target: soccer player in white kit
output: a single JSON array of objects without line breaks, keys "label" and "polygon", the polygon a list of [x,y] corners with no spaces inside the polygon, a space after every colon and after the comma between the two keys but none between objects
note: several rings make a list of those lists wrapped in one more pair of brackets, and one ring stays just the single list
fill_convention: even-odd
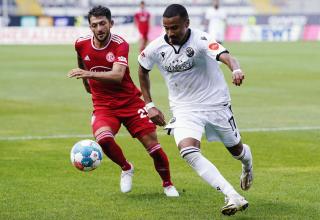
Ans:
[{"label": "soccer player in white kit", "polygon": [[212,3],[213,5],[206,10],[205,15],[205,23],[207,26],[207,31],[211,37],[221,44],[224,40],[226,24],[226,20],[227,16],[225,11],[221,8],[219,4],[219,0],[213,0]]},{"label": "soccer player in white kit", "polygon": [[163,24],[166,33],[153,41],[142,51],[138,58],[139,64],[139,80],[149,118],[156,124],[162,126],[166,124],[163,114],[152,101],[150,90],[149,72],[156,63],[164,78],[169,91],[169,97],[170,107],[174,117],[166,128],[173,129],[173,134],[181,155],[186,161],[198,174],[204,180],[211,186],[225,195],[227,203],[220,211],[225,215],[232,215],[247,208],[248,203],[230,184],[210,161],[202,155],[200,148],[200,140],[204,131],[209,141],[221,141],[233,156],[242,162],[242,173],[240,179],[240,185],[243,190],[249,190],[253,180],[252,169],[252,155],[248,145],[243,144],[231,110],[229,91],[222,72],[217,61],[222,62],[228,66],[232,72],[233,83],[239,87],[245,78],[237,60],[230,55],[228,51],[214,40],[205,32],[189,28],[189,20],[187,10],[181,4],[173,4],[167,7],[163,15]]}]

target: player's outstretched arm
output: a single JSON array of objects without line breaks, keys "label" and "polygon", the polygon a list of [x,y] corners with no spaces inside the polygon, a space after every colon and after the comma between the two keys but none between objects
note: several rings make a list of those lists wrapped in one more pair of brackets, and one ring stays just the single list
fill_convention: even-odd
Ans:
[{"label": "player's outstretched arm", "polygon": [[219,60],[220,61],[227,65],[232,72],[232,76],[233,84],[237,85],[235,86],[240,86],[242,83],[245,77],[244,73],[243,72],[240,68],[239,62],[238,62],[236,58],[232,57],[229,53],[224,53],[220,55]]},{"label": "player's outstretched arm", "polygon": [[166,124],[165,119],[163,114],[160,110],[156,108],[152,101],[150,90],[150,83],[149,74],[149,70],[148,70],[144,68],[140,65],[139,68],[139,78],[140,86],[143,97],[146,104],[146,108],[148,113],[148,116],[152,122],[156,124],[156,125],[163,126]]},{"label": "player's outstretched arm", "polygon": [[92,79],[100,81],[112,82],[117,83],[121,83],[122,80],[126,71],[127,66],[122,64],[116,63],[115,62],[111,71],[101,72],[89,71],[78,68],[73,69],[69,71],[68,76],[69,78],[86,79]]}]

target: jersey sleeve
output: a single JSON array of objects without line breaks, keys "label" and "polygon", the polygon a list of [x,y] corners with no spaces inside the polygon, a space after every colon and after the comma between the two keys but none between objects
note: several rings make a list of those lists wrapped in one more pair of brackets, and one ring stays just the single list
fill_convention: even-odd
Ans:
[{"label": "jersey sleeve", "polygon": [[208,39],[202,44],[202,47],[204,51],[207,56],[211,57],[216,60],[219,61],[219,58],[221,54],[225,53],[229,53],[229,51],[220,44],[214,39],[210,38],[207,34],[206,38]]},{"label": "jersey sleeve", "polygon": [[84,43],[85,42],[90,39],[91,39],[92,36],[91,35],[87,35],[87,36],[80,37],[75,41],[74,46],[77,53],[80,54],[83,49]]},{"label": "jersey sleeve", "polygon": [[118,63],[123,65],[128,66],[128,59],[129,47],[128,43],[124,42],[120,44],[116,51],[114,63]]},{"label": "jersey sleeve", "polygon": [[75,51],[79,54],[79,41],[78,43],[79,39],[77,39],[74,44]]},{"label": "jersey sleeve", "polygon": [[156,55],[153,48],[151,44],[150,44],[142,51],[138,57],[138,61],[140,65],[144,68],[148,70],[151,70],[153,67],[155,63],[155,59]]}]

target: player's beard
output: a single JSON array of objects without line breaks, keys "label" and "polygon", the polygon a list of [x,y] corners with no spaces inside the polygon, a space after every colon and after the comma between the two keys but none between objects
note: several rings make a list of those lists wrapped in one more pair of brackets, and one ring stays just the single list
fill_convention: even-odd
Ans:
[{"label": "player's beard", "polygon": [[107,40],[108,36],[108,34],[106,33],[97,33],[99,34],[95,34],[95,38],[101,43],[105,42]]},{"label": "player's beard", "polygon": [[169,38],[169,43],[171,44],[178,45],[180,41],[179,40],[179,39],[175,37],[176,38]]},{"label": "player's beard", "polygon": [[169,42],[174,45],[180,45],[185,41],[188,36],[187,32],[184,33],[180,34],[179,34],[173,37],[171,37],[169,38]]}]

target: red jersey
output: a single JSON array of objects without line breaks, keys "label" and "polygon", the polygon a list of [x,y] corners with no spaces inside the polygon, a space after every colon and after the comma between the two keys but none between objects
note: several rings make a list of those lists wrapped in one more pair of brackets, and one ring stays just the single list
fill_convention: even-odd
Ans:
[{"label": "red jersey", "polygon": [[148,33],[149,29],[149,25],[150,13],[144,10],[141,10],[134,14],[134,19],[138,26],[139,31],[141,34],[145,34]]},{"label": "red jersey", "polygon": [[93,104],[95,110],[100,109],[117,109],[123,107],[135,98],[140,97],[141,93],[134,84],[130,76],[128,64],[128,59],[129,45],[124,39],[119,36],[114,34],[110,34],[110,38],[107,44],[104,48],[96,48],[93,43],[93,37],[89,36],[79,38],[75,43],[75,48],[78,54],[81,58],[85,66],[85,69],[91,71],[108,71],[112,70],[113,64],[118,63],[127,66],[125,74],[122,80],[121,84],[110,82],[106,82],[90,79],[88,80],[91,91]]}]

